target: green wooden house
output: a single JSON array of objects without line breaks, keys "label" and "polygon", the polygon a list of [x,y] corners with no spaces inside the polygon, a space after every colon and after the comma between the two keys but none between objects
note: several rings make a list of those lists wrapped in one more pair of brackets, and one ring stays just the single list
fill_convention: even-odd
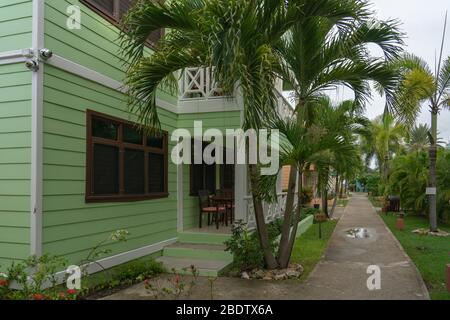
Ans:
[{"label": "green wooden house", "polygon": [[[151,254],[160,256],[165,263],[179,267],[193,261],[206,273],[214,274],[231,261],[221,245],[228,236],[229,229],[221,227],[219,231],[206,227],[199,230],[199,205],[195,191],[201,188],[228,187],[235,189],[236,218],[252,223],[252,205],[247,193],[246,166],[214,166],[214,170],[173,164],[169,158],[174,145],[169,136],[177,127],[192,130],[195,120],[202,120],[204,128],[239,128],[242,121],[242,108],[237,97],[222,97],[207,69],[187,69],[180,81],[180,93],[176,95],[161,91],[157,100],[162,128],[167,134],[161,138],[144,137],[133,129],[134,114],[128,113],[122,82],[124,78],[123,61],[119,54],[117,22],[130,5],[130,0],[0,0],[0,267],[3,271],[12,261],[46,253],[63,256],[76,265],[94,246],[116,230],[125,229],[129,231],[128,241],[109,245],[113,254],[102,259],[101,264],[108,267]],[[282,212],[284,195],[280,192],[280,202],[275,206],[265,206],[268,217]],[[79,8],[79,28],[70,20]],[[163,33],[155,33],[150,41],[156,41]],[[286,102],[280,95],[280,107],[286,108]],[[90,271],[98,271],[93,264]],[[151,43],[147,51],[151,55]]]}]

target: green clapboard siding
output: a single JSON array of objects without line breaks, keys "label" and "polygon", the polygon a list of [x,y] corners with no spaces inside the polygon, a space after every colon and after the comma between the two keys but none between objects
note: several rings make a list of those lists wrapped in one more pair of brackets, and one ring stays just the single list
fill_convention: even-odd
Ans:
[{"label": "green clapboard siding", "polygon": [[[216,128],[221,130],[225,133],[226,129],[235,129],[240,127],[241,120],[239,111],[232,111],[228,112],[199,113],[193,114],[180,114],[178,118],[178,128],[183,128],[189,130],[193,135],[194,129],[194,121],[202,121],[203,132],[204,131],[211,128]],[[184,207],[183,216],[183,226],[185,230],[196,227],[198,226],[199,208],[198,197],[190,197],[190,167],[186,164],[183,169],[183,190],[184,196],[183,209]]]},{"label": "green clapboard siding", "polygon": [[[90,109],[127,120],[137,120],[134,116],[127,112],[126,98],[123,94],[103,86],[50,66],[46,66],[44,77],[44,195],[43,238],[44,252],[66,256],[73,263],[79,263],[81,259],[86,257],[90,249],[105,239],[115,230],[126,229],[131,233],[126,243],[114,244],[109,247],[113,254],[131,250],[176,237],[177,231],[176,167],[169,162],[169,198],[125,203],[103,203],[89,204],[85,203],[86,127],[86,110]],[[160,117],[162,128],[170,133],[177,127],[177,115],[160,109]]]},{"label": "green clapboard siding", "polygon": [[0,52],[17,50],[31,47],[32,21],[32,0],[0,0]]},{"label": "green clapboard siding", "polygon": [[[51,48],[54,53],[81,65],[119,81],[123,81],[125,74],[126,62],[120,54],[118,37],[119,29],[77,0],[45,0],[45,43],[46,47]],[[69,5],[75,5],[80,7],[81,13],[81,28],[77,30],[70,30],[66,25],[68,16],[66,12]],[[160,98],[175,104],[177,103],[177,96],[166,92],[160,92]],[[146,53],[151,53],[149,48]]]},{"label": "green clapboard siding", "polygon": [[[9,65],[0,65],[0,266],[0,270],[4,270],[13,259],[25,259],[29,254],[30,189],[31,157],[30,147],[31,143],[31,73],[21,64],[13,64]],[[0,21],[5,17],[3,10],[7,10],[0,4]]]}]

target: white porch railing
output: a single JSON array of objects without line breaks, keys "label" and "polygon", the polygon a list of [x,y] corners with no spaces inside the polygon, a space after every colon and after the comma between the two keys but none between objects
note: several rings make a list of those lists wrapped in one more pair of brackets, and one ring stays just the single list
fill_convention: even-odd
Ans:
[{"label": "white porch railing", "polygon": [[[286,208],[287,192],[281,192],[283,193],[278,193],[277,197],[277,201],[274,203],[269,203],[263,202],[263,208],[266,224],[275,221],[275,220],[283,217]],[[252,195],[244,197],[246,204],[246,220],[248,228],[255,228],[256,226],[255,214]],[[294,208],[297,203],[297,192],[294,199]]]},{"label": "white porch railing", "polygon": [[225,97],[222,90],[218,88],[217,83],[214,78],[214,69],[208,67],[206,68],[187,68],[184,73],[182,77],[180,85],[181,97],[182,100],[195,99],[200,99],[204,100],[209,99],[214,99],[221,98]]},{"label": "white porch railing", "polygon": [[285,118],[286,119],[292,118],[294,115],[294,109],[287,99],[285,98],[281,92],[276,89],[275,91],[277,96],[278,96],[278,112],[280,116]]}]

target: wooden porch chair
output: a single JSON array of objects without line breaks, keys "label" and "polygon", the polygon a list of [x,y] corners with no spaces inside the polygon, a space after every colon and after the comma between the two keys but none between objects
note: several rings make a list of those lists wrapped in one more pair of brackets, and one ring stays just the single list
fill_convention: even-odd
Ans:
[{"label": "wooden porch chair", "polygon": [[200,213],[199,218],[199,228],[202,228],[202,223],[203,217],[206,213],[208,216],[208,225],[211,225],[211,214],[216,224],[216,228],[219,229],[220,216],[222,213],[225,217],[227,211],[226,207],[217,202],[213,201],[210,196],[210,192],[207,190],[201,190],[198,192],[199,200]]},{"label": "wooden porch chair", "polygon": [[225,201],[222,205],[226,207],[226,216],[224,217],[226,225],[228,226],[228,221],[232,225],[234,221],[235,207],[234,194],[234,190],[230,189],[221,189],[216,191],[216,195],[220,197],[231,199],[233,199],[233,201]]}]

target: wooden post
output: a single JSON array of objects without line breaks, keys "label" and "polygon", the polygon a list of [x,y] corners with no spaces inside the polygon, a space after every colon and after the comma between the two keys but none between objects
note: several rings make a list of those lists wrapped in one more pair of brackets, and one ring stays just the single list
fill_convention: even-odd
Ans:
[{"label": "wooden post", "polygon": [[322,230],[321,226],[322,222],[327,221],[328,217],[323,213],[319,213],[314,215],[315,219],[319,224],[319,239],[323,238],[322,237]]}]

